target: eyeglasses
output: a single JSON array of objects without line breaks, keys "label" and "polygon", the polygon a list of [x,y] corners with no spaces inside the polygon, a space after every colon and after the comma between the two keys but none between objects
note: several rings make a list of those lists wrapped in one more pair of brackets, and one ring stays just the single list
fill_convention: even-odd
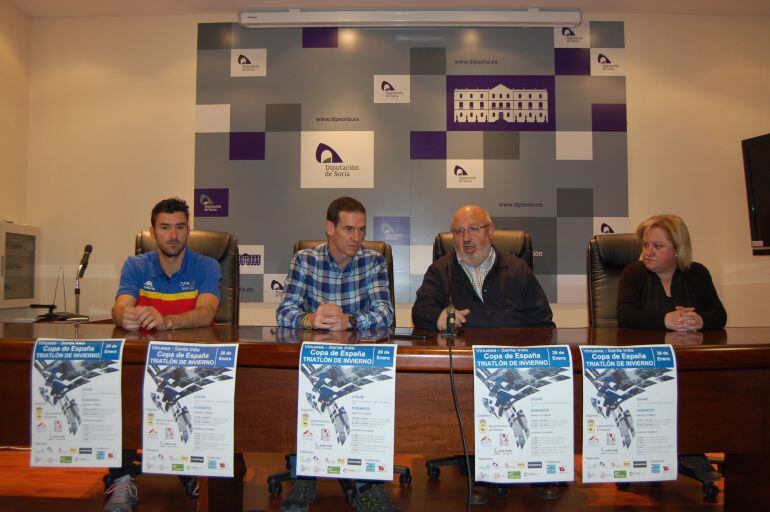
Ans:
[{"label": "eyeglasses", "polygon": [[452,230],[453,236],[463,236],[467,231],[471,235],[478,235],[482,229],[488,228],[491,224],[486,224],[481,226],[473,225],[465,227],[460,227]]}]

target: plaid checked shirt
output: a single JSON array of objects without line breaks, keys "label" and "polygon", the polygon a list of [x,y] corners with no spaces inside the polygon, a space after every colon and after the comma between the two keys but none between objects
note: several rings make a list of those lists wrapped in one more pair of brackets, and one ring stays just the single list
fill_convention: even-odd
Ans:
[{"label": "plaid checked shirt", "polygon": [[323,244],[313,249],[304,249],[294,254],[284,287],[283,299],[276,312],[278,326],[296,328],[302,327],[301,320],[302,315],[313,312],[324,302],[334,303],[341,307],[344,313],[356,316],[358,329],[390,327],[393,323],[395,314],[390,300],[386,262],[383,256],[377,252],[361,248],[344,269],[340,269],[337,263],[328,252],[327,245]]}]

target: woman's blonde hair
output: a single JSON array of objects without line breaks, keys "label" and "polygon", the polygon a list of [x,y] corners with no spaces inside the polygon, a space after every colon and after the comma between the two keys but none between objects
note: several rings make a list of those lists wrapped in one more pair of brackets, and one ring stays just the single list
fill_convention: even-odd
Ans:
[{"label": "woman's blonde hair", "polygon": [[667,236],[674,246],[676,253],[677,264],[680,270],[687,270],[692,262],[692,250],[689,232],[687,227],[683,220],[679,216],[670,214],[652,216],[640,224],[636,230],[636,235],[641,243],[646,232],[652,228],[659,228],[666,232]]}]

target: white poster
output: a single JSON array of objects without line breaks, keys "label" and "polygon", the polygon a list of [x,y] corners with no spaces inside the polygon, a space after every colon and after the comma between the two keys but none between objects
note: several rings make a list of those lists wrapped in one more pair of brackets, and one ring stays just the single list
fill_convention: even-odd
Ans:
[{"label": "white poster", "polygon": [[297,455],[297,475],[372,480],[391,480],[393,475],[395,384],[396,345],[350,345],[315,343],[303,343],[301,351],[298,394]]},{"label": "white poster", "polygon": [[480,481],[502,483],[564,482],[574,480],[573,388],[571,354],[568,346],[527,347],[479,346],[474,347],[474,414],[475,436],[475,480]]},{"label": "white poster", "polygon": [[286,278],[286,274],[264,274],[263,281],[263,303],[279,303],[282,301],[284,288],[284,283]]},{"label": "white poster", "polygon": [[267,50],[263,48],[261,49],[231,49],[230,77],[235,77],[266,76],[267,58]]},{"label": "white poster", "polygon": [[175,343],[151,341],[148,348],[143,391],[143,417],[142,422],[144,455],[142,461],[143,473],[233,477],[234,395],[238,344]]},{"label": "white poster", "polygon": [[121,467],[122,439],[121,363],[124,340],[83,340],[39,339],[35,344],[33,357],[31,405],[31,466],[90,467]]},{"label": "white poster", "polygon": [[239,260],[239,267],[240,275],[257,275],[264,274],[264,245],[242,245],[238,244]]},{"label": "white poster", "polygon": [[301,136],[301,188],[374,188],[374,131],[302,131]]},{"label": "white poster", "polygon": [[447,160],[446,165],[446,184],[447,188],[484,188],[484,160],[476,159],[478,160]]},{"label": "white poster", "polygon": [[590,52],[591,60],[591,76],[625,76],[624,64],[625,58],[625,48],[591,48]]},{"label": "white poster", "polygon": [[554,48],[590,48],[590,32],[589,23],[582,23],[574,27],[568,27],[564,26],[554,28]]},{"label": "white poster", "polygon": [[677,386],[675,353],[670,345],[623,347],[580,347],[583,364],[583,482],[633,482],[677,479]]},{"label": "white poster", "polygon": [[374,103],[410,103],[410,75],[374,75]]}]

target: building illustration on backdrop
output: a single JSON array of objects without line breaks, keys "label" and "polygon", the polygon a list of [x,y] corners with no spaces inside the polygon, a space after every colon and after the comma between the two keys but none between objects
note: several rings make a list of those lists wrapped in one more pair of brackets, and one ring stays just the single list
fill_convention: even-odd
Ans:
[{"label": "building illustration on backdrop", "polygon": [[513,123],[548,123],[548,93],[546,89],[511,89],[501,83],[491,89],[462,89],[458,88],[454,90],[454,123],[483,123],[501,121]]}]

